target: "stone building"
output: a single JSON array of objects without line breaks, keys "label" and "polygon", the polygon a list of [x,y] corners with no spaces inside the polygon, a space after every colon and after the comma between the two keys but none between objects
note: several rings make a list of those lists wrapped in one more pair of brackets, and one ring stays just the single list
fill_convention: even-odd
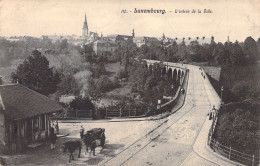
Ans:
[{"label": "stone building", "polygon": [[127,44],[128,43],[133,43],[133,39],[135,36],[134,30],[133,28],[132,35],[133,36],[125,35],[116,34],[112,35],[108,35],[108,38],[113,41],[117,43],[119,47],[120,46],[123,46]]},{"label": "stone building", "polygon": [[93,49],[96,55],[110,55],[115,52],[116,48],[117,48],[117,44],[116,42],[111,40],[108,37],[104,38],[106,37],[101,37],[101,38],[93,43]]},{"label": "stone building", "polygon": [[133,42],[138,46],[136,47],[140,47],[145,44],[149,46],[151,46],[153,44],[160,44],[160,42],[157,38],[153,37],[135,37],[137,38],[133,38]]}]

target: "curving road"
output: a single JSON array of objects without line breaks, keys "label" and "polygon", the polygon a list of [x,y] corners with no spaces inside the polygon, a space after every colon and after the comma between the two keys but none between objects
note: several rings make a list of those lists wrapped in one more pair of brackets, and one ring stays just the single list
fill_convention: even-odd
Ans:
[{"label": "curving road", "polygon": [[[129,148],[116,156],[112,159],[100,165],[130,165],[128,166],[137,165],[135,166],[142,165],[201,165],[218,165],[208,160],[201,157],[193,150],[193,146],[198,135],[201,130],[202,126],[206,119],[206,116],[211,107],[203,82],[199,68],[191,67],[190,69],[186,100],[184,106],[177,112],[169,117],[168,116],[168,121],[164,123],[146,138],[141,139]],[[201,146],[205,146],[205,142],[201,142]]]}]

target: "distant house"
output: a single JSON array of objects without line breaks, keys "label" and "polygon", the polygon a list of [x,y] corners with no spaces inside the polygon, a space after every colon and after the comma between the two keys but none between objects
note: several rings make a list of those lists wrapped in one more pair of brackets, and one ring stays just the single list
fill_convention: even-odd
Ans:
[{"label": "distant house", "polygon": [[138,46],[136,47],[140,47],[145,44],[149,46],[153,44],[160,44],[160,42],[157,38],[153,37],[135,37],[134,39],[133,37],[133,42]]},{"label": "distant house", "polygon": [[108,38],[113,41],[117,43],[119,47],[120,46],[123,46],[127,44],[128,43],[133,43],[133,38],[135,37],[135,33],[133,28],[132,32],[132,36],[126,35],[115,34],[113,35],[109,35]]},{"label": "distant house", "polygon": [[11,85],[0,85],[0,149],[8,149],[9,151],[13,150],[14,145],[18,151],[23,149],[26,145],[34,143],[38,141],[47,139],[49,135],[50,127],[50,118],[52,114],[63,109],[57,102],[51,100],[47,97],[38,93],[19,84],[13,84]]},{"label": "distant house", "polygon": [[114,53],[117,47],[117,45],[115,41],[113,41],[108,38],[101,37],[101,38],[93,43],[93,49],[96,55],[108,55]]}]

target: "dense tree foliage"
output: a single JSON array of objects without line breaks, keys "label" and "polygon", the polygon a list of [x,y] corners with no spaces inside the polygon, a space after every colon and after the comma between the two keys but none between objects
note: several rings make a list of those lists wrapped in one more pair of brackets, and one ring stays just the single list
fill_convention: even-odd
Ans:
[{"label": "dense tree foliage", "polygon": [[253,62],[255,60],[259,59],[259,54],[256,42],[251,36],[249,37],[247,37],[243,44],[243,47],[244,53],[249,62]]},{"label": "dense tree foliage", "polygon": [[141,62],[136,62],[128,69],[130,80],[130,81],[132,88],[132,92],[140,94],[142,102],[146,103],[147,105],[151,105],[156,106],[157,104],[158,99],[162,99],[164,95],[165,96],[170,96],[174,95],[176,91],[179,86],[179,80],[176,81],[176,76],[174,80],[174,78],[169,77],[165,74],[163,78],[161,74],[162,66],[162,64],[154,64],[153,66],[153,70],[149,69],[144,61],[139,61]]},{"label": "dense tree foliage", "polygon": [[53,69],[49,67],[49,62],[46,58],[46,57],[42,55],[39,51],[36,50],[32,52],[32,55],[25,59],[23,63],[18,66],[17,69],[12,75],[13,82],[18,82],[23,85],[42,94],[46,95],[54,93],[57,89],[57,85],[60,81],[59,74],[54,72],[53,73]]},{"label": "dense tree foliage", "polygon": [[97,63],[93,64],[89,67],[89,69],[92,73],[92,75],[94,78],[98,78],[102,75],[105,75],[107,72],[103,63],[99,62],[101,63]]},{"label": "dense tree foliage", "polygon": [[63,74],[63,72],[60,77],[61,77],[61,81],[58,85],[58,89],[59,95],[79,95],[80,93],[80,91],[81,87],[79,86],[72,73]]},{"label": "dense tree foliage", "polygon": [[97,80],[96,85],[97,91],[101,92],[102,93],[108,92],[109,91],[113,89],[114,89],[114,85],[113,83],[107,76],[103,75]]},{"label": "dense tree foliage", "polygon": [[216,127],[216,131],[214,137],[222,144],[228,147],[232,146],[231,147],[236,150],[252,155],[259,156],[259,149],[260,145],[259,141],[260,137],[259,132],[259,125],[260,121],[259,110],[259,104],[248,101],[244,101],[239,103],[232,103],[225,105],[220,108],[219,115],[219,119]]},{"label": "dense tree foliage", "polygon": [[92,102],[88,97],[76,96],[74,100],[70,103],[70,107],[74,109],[81,110],[94,110],[94,108],[95,108],[93,103]]}]

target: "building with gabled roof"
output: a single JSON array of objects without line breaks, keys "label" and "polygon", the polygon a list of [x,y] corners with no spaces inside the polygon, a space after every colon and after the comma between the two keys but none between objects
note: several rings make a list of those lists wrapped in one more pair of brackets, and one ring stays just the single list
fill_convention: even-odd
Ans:
[{"label": "building with gabled roof", "polygon": [[52,114],[62,110],[63,109],[57,102],[53,101],[46,96],[40,94],[22,85],[18,84],[11,84],[7,85],[0,85],[0,147],[6,147],[2,149],[6,149],[12,151],[12,147],[17,147],[16,150],[21,150],[27,145],[38,141],[47,139],[49,135],[50,127],[50,121]]}]

